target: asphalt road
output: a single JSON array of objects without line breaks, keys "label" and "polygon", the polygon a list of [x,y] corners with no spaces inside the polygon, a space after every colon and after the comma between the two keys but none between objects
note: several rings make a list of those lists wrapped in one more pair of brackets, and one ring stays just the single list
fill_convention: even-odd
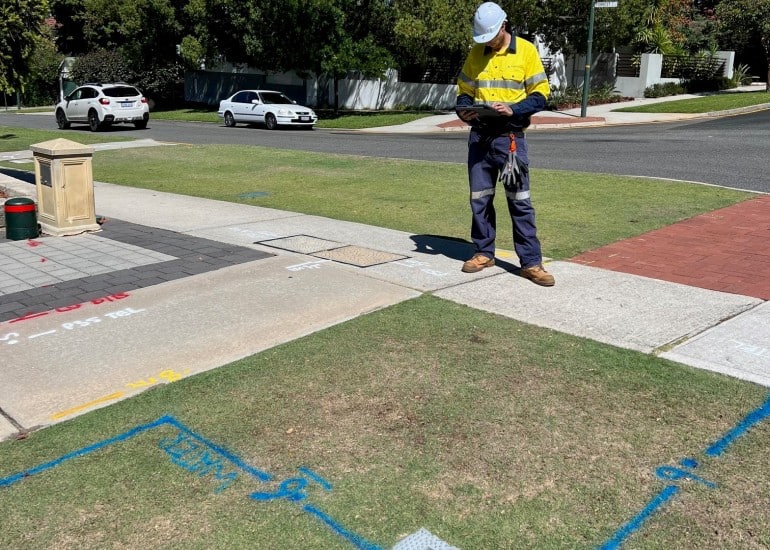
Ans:
[{"label": "asphalt road", "polygon": [[[770,155],[770,110],[741,115],[681,122],[529,131],[530,157],[533,167],[596,173],[645,176],[700,182],[753,191],[770,192],[770,176],[768,170]],[[127,125],[117,125],[107,131],[119,136],[201,144],[241,144],[330,153],[449,162],[465,162],[467,135],[464,131],[423,134],[366,133],[332,130],[272,130],[243,126],[227,128],[219,124],[172,122],[151,119],[148,130],[137,130]],[[53,116],[5,113],[0,114],[0,125],[47,129],[55,128]],[[78,132],[88,132],[87,126],[78,126],[61,134],[76,142]]]}]

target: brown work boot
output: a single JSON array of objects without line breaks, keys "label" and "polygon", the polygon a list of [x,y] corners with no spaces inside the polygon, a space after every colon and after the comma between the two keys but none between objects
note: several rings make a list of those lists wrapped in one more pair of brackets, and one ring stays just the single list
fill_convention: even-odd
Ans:
[{"label": "brown work boot", "polygon": [[462,267],[462,272],[469,273],[474,273],[480,271],[485,268],[494,266],[495,262],[494,258],[490,258],[482,254],[475,254],[472,258],[465,262]]},{"label": "brown work boot", "polygon": [[522,277],[526,278],[541,286],[546,286],[550,287],[555,285],[555,278],[544,269],[542,265],[537,265],[526,268],[522,268],[520,273]]}]

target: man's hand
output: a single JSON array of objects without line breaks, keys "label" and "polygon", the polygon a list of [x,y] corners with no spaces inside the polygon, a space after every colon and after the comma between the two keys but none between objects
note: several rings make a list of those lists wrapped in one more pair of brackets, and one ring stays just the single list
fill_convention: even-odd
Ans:
[{"label": "man's hand", "polygon": [[497,102],[490,105],[496,111],[502,116],[512,116],[513,114],[512,108],[507,104]]}]

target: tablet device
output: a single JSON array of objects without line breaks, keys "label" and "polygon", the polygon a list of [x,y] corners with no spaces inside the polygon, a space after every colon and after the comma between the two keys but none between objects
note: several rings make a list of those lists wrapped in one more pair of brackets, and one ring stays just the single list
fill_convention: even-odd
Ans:
[{"label": "tablet device", "polygon": [[490,117],[497,117],[502,115],[489,105],[485,104],[475,104],[470,106],[458,107],[458,111],[463,111],[465,110],[477,112],[481,118]]}]

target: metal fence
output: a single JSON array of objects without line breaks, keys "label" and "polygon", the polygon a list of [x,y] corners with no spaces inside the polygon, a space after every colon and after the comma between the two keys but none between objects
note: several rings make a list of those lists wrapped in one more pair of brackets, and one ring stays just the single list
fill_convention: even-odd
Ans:
[{"label": "metal fence", "polygon": [[630,77],[634,78],[640,76],[641,56],[637,54],[626,54],[622,53],[617,55],[616,72],[616,76],[621,77]]},{"label": "metal fence", "polygon": [[664,55],[661,74],[661,78],[679,78],[685,80],[709,80],[722,76],[724,72],[725,60],[709,55],[684,56],[682,55]]}]

